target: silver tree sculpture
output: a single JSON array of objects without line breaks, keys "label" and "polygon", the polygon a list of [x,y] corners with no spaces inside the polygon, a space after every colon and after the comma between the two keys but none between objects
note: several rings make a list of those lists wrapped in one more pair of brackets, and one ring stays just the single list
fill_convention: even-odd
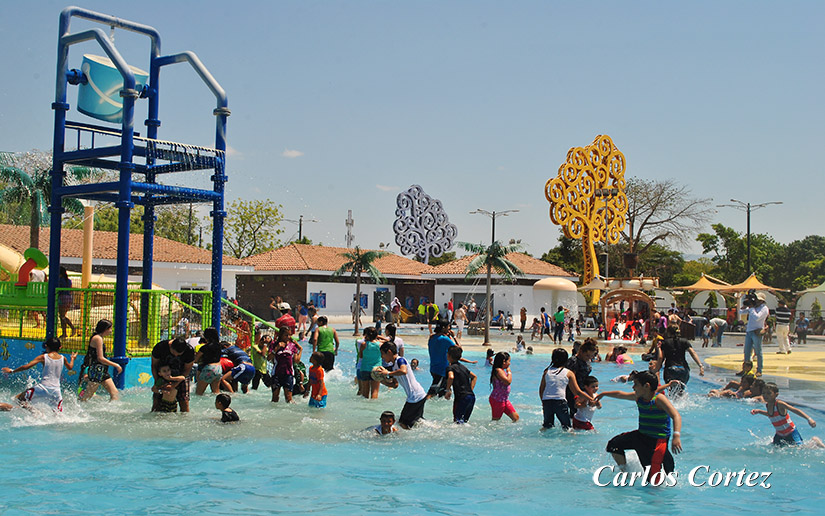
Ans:
[{"label": "silver tree sculpture", "polygon": [[457,235],[457,227],[449,221],[448,217],[440,201],[427,195],[419,185],[412,185],[409,189],[400,193],[397,197],[396,219],[393,226],[396,237],[395,241],[404,255],[413,255],[422,259],[427,264],[430,257],[438,257],[451,248]]}]

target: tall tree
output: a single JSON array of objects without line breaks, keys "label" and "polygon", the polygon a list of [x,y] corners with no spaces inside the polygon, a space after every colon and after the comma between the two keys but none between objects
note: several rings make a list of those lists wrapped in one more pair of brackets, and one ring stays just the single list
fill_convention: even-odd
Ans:
[{"label": "tall tree", "polygon": [[[745,280],[747,276],[746,263],[747,244],[746,239],[738,232],[721,224],[712,224],[713,233],[701,233],[696,237],[703,247],[703,252],[715,254],[711,259],[717,267],[718,276],[722,279],[731,283],[737,283]],[[759,276],[760,280],[769,285],[781,288],[791,288],[783,281],[782,271],[787,265],[783,259],[785,255],[784,246],[775,241],[772,237],[762,234],[751,234],[751,254],[752,270]]]},{"label": "tall tree", "polygon": [[672,286],[685,286],[693,284],[701,278],[702,274],[710,274],[715,275],[716,266],[710,258],[705,257],[701,257],[695,260],[690,260],[685,262],[680,272],[674,275]]},{"label": "tall tree", "polygon": [[582,242],[581,240],[568,237],[563,234],[558,237],[558,245],[549,250],[541,256],[541,260],[558,266],[568,271],[581,275],[584,267],[582,249]]},{"label": "tall tree", "polygon": [[785,246],[784,265],[778,270],[783,288],[790,288],[797,291],[819,285],[825,282],[825,237],[817,235],[811,235],[799,240],[794,241]]},{"label": "tall tree", "polygon": [[706,225],[714,212],[711,206],[711,199],[694,197],[688,187],[673,180],[648,180],[637,178],[631,178],[627,182],[625,191],[628,199],[627,224],[621,236],[627,245],[627,252],[643,255],[654,244],[667,244],[684,245],[692,239],[694,234]]},{"label": "tall tree", "polygon": [[[39,248],[39,228],[49,222],[48,206],[51,199],[52,185],[51,181],[52,155],[48,152],[33,150],[25,153],[15,153],[0,152],[0,177],[5,185],[0,191],[0,205],[18,207],[28,204],[29,212],[30,238],[30,247]],[[75,166],[66,166],[64,184],[78,184],[100,173],[97,169]],[[83,207],[79,200],[72,198],[63,198],[63,207],[71,213],[82,213]]]},{"label": "tall tree", "polygon": [[382,283],[385,279],[383,275],[373,264],[374,261],[389,254],[383,251],[363,250],[356,246],[353,250],[338,254],[348,260],[338,268],[333,274],[333,276],[340,276],[348,272],[356,278],[356,296],[355,301],[359,305],[355,308],[359,311],[354,313],[355,324],[353,336],[359,335],[361,281],[362,273],[367,273],[368,276],[377,283]]},{"label": "tall tree", "polygon": [[516,265],[505,257],[509,254],[522,251],[522,246],[518,244],[504,245],[499,241],[493,241],[490,246],[465,242],[458,243],[463,249],[477,256],[468,263],[464,276],[469,279],[475,276],[482,270],[486,269],[486,300],[484,324],[484,345],[490,345],[489,338],[489,327],[492,316],[491,307],[491,274],[493,269],[507,281],[512,281],[518,276],[523,276],[523,271]]},{"label": "tall tree", "polygon": [[249,201],[237,200],[229,203],[224,226],[224,252],[238,258],[243,258],[271,250],[281,245],[277,235],[283,232],[279,225],[283,218],[281,207],[270,200],[253,200]]}]

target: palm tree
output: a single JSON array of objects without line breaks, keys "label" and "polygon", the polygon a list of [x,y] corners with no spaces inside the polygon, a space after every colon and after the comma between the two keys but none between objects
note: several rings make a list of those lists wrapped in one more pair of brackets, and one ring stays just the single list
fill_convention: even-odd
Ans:
[{"label": "palm tree", "polygon": [[[372,264],[375,260],[389,254],[383,251],[362,250],[357,246],[351,251],[338,254],[348,260],[338,268],[333,274],[333,276],[340,276],[349,271],[356,279],[356,301],[358,305],[357,309],[360,311],[361,274],[365,272],[377,283],[382,283],[385,279],[381,272]],[[355,323],[354,336],[359,336],[359,317],[360,313],[355,312]]]},{"label": "palm tree", "polygon": [[463,242],[459,242],[460,247],[469,252],[478,255],[470,261],[466,269],[466,278],[475,277],[486,265],[486,300],[484,332],[484,345],[489,345],[489,326],[492,315],[491,310],[491,273],[493,269],[507,281],[512,281],[518,276],[523,276],[523,271],[506,257],[509,253],[520,252],[523,247],[519,244],[502,245],[500,241],[493,241],[490,246]]},{"label": "palm tree", "polygon": [[[34,150],[28,152],[15,154],[6,152],[0,152],[0,179],[4,183],[0,191],[0,206],[9,206],[15,204],[30,204],[30,247],[39,248],[39,229],[48,219],[48,204],[51,199],[51,175],[52,161],[51,154]],[[72,182],[79,182],[97,173],[97,169],[75,166],[68,166],[67,171],[68,179]],[[83,213],[82,202],[74,198],[63,198],[63,207],[74,213]]]}]

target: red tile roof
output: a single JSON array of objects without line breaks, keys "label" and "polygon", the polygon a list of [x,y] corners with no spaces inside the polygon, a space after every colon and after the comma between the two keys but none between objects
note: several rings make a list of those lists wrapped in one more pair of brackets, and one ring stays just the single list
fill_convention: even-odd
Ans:
[{"label": "red tile roof", "polygon": [[[243,263],[247,265],[253,265],[257,271],[315,271],[332,272],[336,270],[347,261],[341,254],[350,251],[346,248],[299,244],[291,244],[286,246],[246,258]],[[382,274],[409,275],[419,276],[423,273],[430,272],[433,268],[428,265],[397,255],[390,253],[385,256],[376,260],[374,264]]]},{"label": "red tile roof", "polygon": [[[522,253],[510,253],[505,257],[519,267],[525,275],[576,277],[576,274],[567,271],[556,265],[534,258]],[[478,255],[469,255],[453,261],[442,264],[433,268],[431,274],[438,275],[456,275],[458,274],[465,275],[468,264]]]},{"label": "red tile roof", "polygon": [[[212,255],[211,251],[160,237],[154,236],[154,262],[212,264]],[[0,224],[0,243],[22,253],[29,247],[30,227]],[[94,259],[117,259],[117,232],[94,231]],[[61,256],[66,257],[82,258],[82,229],[65,229],[61,229]],[[130,234],[129,260],[142,261],[143,245],[143,234]],[[40,228],[39,248],[48,255],[50,228]],[[242,265],[241,260],[224,255],[223,265]]]}]

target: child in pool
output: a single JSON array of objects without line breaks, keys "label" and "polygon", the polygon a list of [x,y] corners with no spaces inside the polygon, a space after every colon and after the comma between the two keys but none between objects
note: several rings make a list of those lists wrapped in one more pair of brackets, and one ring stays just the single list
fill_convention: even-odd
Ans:
[{"label": "child in pool", "polygon": [[[753,368],[753,361],[744,361],[742,365],[742,371],[745,373],[742,375],[742,379],[748,378],[755,379]],[[741,382],[734,380],[732,380],[725,385],[722,390],[737,390],[741,387]]]},{"label": "child in pool", "polygon": [[615,358],[616,363],[620,365],[625,364],[634,364],[633,360],[627,352],[627,348],[622,346],[618,348]]},{"label": "child in pool", "polygon": [[[768,416],[776,431],[772,444],[779,446],[786,445],[802,445],[803,441],[788,412],[792,412],[805,419],[812,428],[816,426],[816,422],[803,411],[794,407],[787,403],[777,399],[779,390],[777,385],[772,382],[766,382],[762,395],[766,403],[766,410],[754,409],[750,411],[752,415],[763,415]],[[817,437],[812,437],[811,442],[814,447],[825,448],[825,444]]]},{"label": "child in pool", "polygon": [[[596,409],[601,409],[601,404],[598,400],[594,401],[589,401],[582,398],[576,397],[576,411],[573,416],[573,428],[579,430],[595,430],[592,424],[592,417]],[[599,382],[597,378],[593,376],[588,376],[583,383],[583,389],[590,397],[595,397],[599,387]]]},{"label": "child in pool", "polygon": [[[30,403],[43,401],[49,403],[55,411],[62,412],[62,395],[60,384],[63,366],[72,371],[77,353],[71,353],[71,361],[67,359],[59,353],[62,344],[58,338],[52,337],[45,341],[44,346],[46,353],[40,355],[28,363],[13,369],[8,367],[1,368],[3,373],[10,374],[29,369],[38,364],[44,364],[40,382],[16,396],[17,403],[28,408]],[[8,411],[14,409],[12,404],[0,403],[0,410]]]},{"label": "child in pool", "polygon": [[633,392],[615,391],[602,392],[596,398],[600,400],[603,396],[635,401],[639,414],[639,429],[612,437],[605,450],[612,454],[621,471],[626,471],[625,449],[635,449],[643,467],[650,466],[649,474],[658,473],[663,467],[666,473],[671,473],[675,467],[673,457],[667,448],[669,437],[673,436],[671,447],[674,455],[683,451],[680,438],[681,424],[681,416],[664,394],[657,393],[658,382],[655,376],[645,370],[633,376]]},{"label": "child in pool", "polygon": [[405,430],[413,427],[423,416],[424,405],[427,400],[427,394],[416,379],[411,367],[408,367],[406,359],[399,356],[395,342],[386,342],[381,345],[381,357],[384,364],[388,364],[389,369],[382,367],[381,373],[387,375],[389,379],[382,381],[388,386],[401,386],[407,395],[406,402],[399,417],[399,424]]},{"label": "child in pool", "polygon": [[[518,334],[513,350],[515,352],[520,352],[525,350],[525,341],[524,341],[522,336]],[[491,351],[493,350],[489,350],[487,351]]]},{"label": "child in pool", "polygon": [[298,343],[293,351],[293,361],[294,385],[292,391],[293,397],[300,395],[305,398],[309,396],[309,380],[306,366],[302,361],[302,355],[303,347]]},{"label": "child in pool", "polygon": [[476,375],[459,362],[462,357],[462,348],[458,346],[453,346],[448,349],[448,357],[449,365],[447,369],[447,378],[444,398],[449,400],[451,396],[451,392],[455,394],[453,409],[454,422],[459,424],[468,422],[473,410],[475,401],[474,389],[477,379]]},{"label": "child in pool", "polygon": [[579,388],[574,373],[565,367],[569,357],[567,350],[563,348],[556,348],[551,355],[551,365],[544,370],[540,384],[539,393],[542,401],[543,421],[542,430],[554,427],[554,417],[558,418],[563,429],[570,429],[572,425],[569,408],[566,398],[566,391],[568,384],[573,393],[589,401],[593,401],[592,397]]},{"label": "child in pool", "polygon": [[750,375],[751,376],[755,376],[755,372],[753,370],[753,362],[749,360],[745,360],[742,364],[742,369],[735,375],[742,377]]},{"label": "child in pool", "polygon": [[288,335],[285,336],[284,327],[279,335],[278,340],[270,350],[268,358],[270,362],[274,362],[273,372],[271,376],[271,386],[272,396],[271,401],[275,403],[279,402],[280,392],[282,388],[283,390],[286,403],[292,403],[292,391],[294,387],[294,357],[293,353],[288,345]]},{"label": "child in pool", "polygon": [[413,371],[419,370],[419,363],[418,359],[415,359],[415,358],[410,361],[410,365]]},{"label": "child in pool", "polygon": [[526,355],[533,355],[534,351],[532,346],[527,346],[526,353]]},{"label": "child in pool", "polygon": [[[713,389],[708,393],[708,397],[714,397],[719,398],[726,397],[730,397],[739,399],[744,397],[746,392],[750,389],[756,378],[752,376],[744,376],[741,382],[731,382],[723,388],[719,389]],[[735,384],[735,388],[731,388],[731,384]]]},{"label": "child in pool", "polygon": [[743,395],[743,398],[749,399],[753,399],[757,401],[764,402],[763,394],[766,384],[764,380],[755,377],[749,389],[746,390]]},{"label": "child in pool", "polygon": [[375,433],[379,435],[388,435],[392,433],[397,432],[397,428],[394,426],[396,421],[395,414],[391,411],[384,411],[380,416],[379,420],[380,424],[372,427],[370,429],[374,430]]},{"label": "child in pool", "polygon": [[539,335],[540,334],[541,326],[539,322],[538,318],[534,318],[533,322],[530,329],[531,329],[531,341],[535,339],[537,335]]},{"label": "child in pool", "polygon": [[500,352],[495,355],[492,367],[490,382],[492,389],[489,399],[492,415],[492,421],[499,421],[504,413],[514,422],[519,421],[519,415],[509,400],[509,396],[512,380],[512,374],[509,368],[511,360],[510,355],[505,352]]},{"label": "child in pool", "polygon": [[485,366],[491,366],[493,363],[493,361],[495,353],[492,349],[487,349],[486,353]]},{"label": "child in pool", "polygon": [[157,407],[155,407],[157,412],[177,412],[177,404],[178,385],[185,380],[185,376],[171,376],[171,369],[169,365],[161,365],[158,369],[156,383],[152,388],[152,392],[161,395],[161,399]]},{"label": "child in pool", "polygon": [[234,410],[230,408],[231,398],[228,394],[221,393],[216,396],[215,403],[215,408],[221,411],[221,423],[237,422],[240,420],[238,414]]},{"label": "child in pool", "polygon": [[316,351],[310,357],[310,362],[311,366],[309,370],[310,398],[308,403],[310,407],[321,408],[326,407],[328,392],[325,385],[324,378],[325,373],[323,367],[324,361],[324,357],[323,353]]}]

